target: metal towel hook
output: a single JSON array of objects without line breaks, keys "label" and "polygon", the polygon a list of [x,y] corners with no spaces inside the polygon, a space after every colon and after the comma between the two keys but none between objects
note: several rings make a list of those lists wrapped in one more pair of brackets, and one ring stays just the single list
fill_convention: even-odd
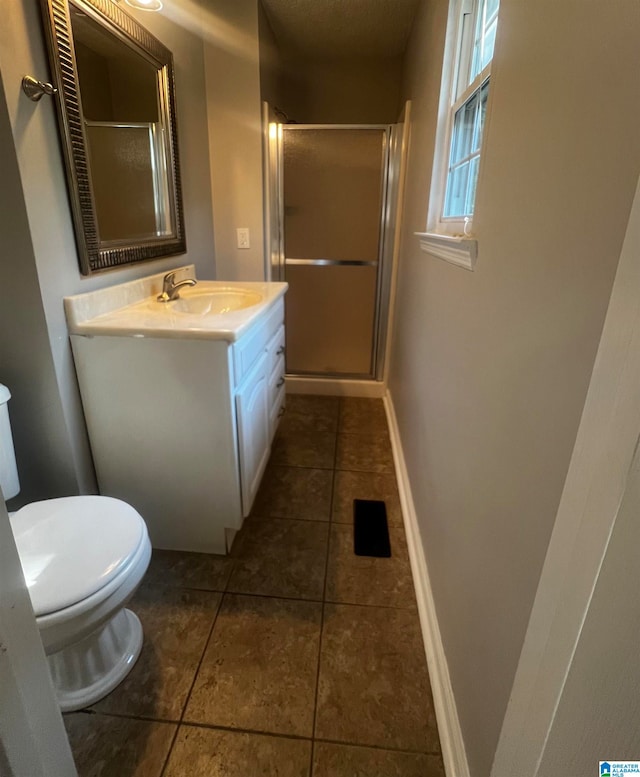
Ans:
[{"label": "metal towel hook", "polygon": [[51,96],[56,94],[58,90],[50,83],[40,81],[33,77],[28,75],[25,75],[22,80],[22,88],[24,92],[30,100],[37,102],[45,95]]}]

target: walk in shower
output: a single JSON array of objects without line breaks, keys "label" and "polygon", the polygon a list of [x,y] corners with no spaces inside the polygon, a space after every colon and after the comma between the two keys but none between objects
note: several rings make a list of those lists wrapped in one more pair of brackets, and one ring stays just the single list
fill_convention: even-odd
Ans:
[{"label": "walk in shower", "polygon": [[285,305],[287,341],[287,372],[289,376],[381,380],[386,339],[399,159],[398,125],[279,125],[271,124],[270,129],[271,277],[289,282]]}]

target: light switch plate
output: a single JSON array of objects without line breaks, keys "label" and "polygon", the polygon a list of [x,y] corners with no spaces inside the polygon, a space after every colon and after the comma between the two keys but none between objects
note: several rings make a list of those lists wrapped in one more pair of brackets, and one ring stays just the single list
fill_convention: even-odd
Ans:
[{"label": "light switch plate", "polygon": [[242,249],[246,249],[250,248],[250,235],[249,228],[237,228],[237,248]]}]

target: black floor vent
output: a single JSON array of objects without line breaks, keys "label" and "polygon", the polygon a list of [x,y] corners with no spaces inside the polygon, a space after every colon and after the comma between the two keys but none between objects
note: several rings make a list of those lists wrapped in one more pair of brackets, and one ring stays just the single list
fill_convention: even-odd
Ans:
[{"label": "black floor vent", "polygon": [[387,519],[385,501],[354,499],[354,551],[356,555],[387,558],[391,556],[391,551]]}]

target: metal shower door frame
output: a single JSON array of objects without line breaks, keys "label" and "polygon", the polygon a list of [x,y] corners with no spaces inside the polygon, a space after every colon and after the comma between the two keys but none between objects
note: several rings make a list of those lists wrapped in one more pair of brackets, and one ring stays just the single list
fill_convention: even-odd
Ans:
[{"label": "metal shower door frame", "polygon": [[[386,267],[385,247],[386,243],[385,238],[391,214],[388,207],[392,140],[394,135],[395,126],[387,124],[301,124],[289,125],[277,124],[277,153],[276,170],[270,173],[275,174],[278,196],[277,206],[278,220],[278,252],[271,252],[271,277],[276,280],[285,280],[285,265],[332,266],[377,266],[375,309],[372,337],[371,366],[370,372],[365,374],[329,373],[286,373],[296,377],[319,377],[331,379],[367,379],[382,380],[383,376],[391,274],[391,267]],[[381,196],[377,262],[348,260],[287,258],[285,254],[284,223],[284,132],[308,130],[381,130],[383,134],[383,147],[381,177]]]}]

